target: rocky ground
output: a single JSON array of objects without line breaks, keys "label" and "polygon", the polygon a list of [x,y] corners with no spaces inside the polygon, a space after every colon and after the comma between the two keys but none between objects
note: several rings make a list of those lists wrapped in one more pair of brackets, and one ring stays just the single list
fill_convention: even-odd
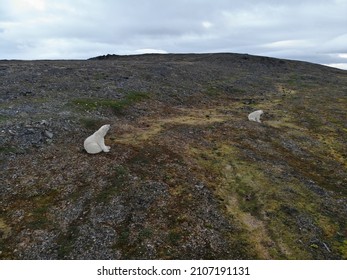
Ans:
[{"label": "rocky ground", "polygon": [[[347,161],[347,72],[308,63],[232,54],[206,54],[202,55],[170,55],[106,56],[84,61],[0,61],[0,162],[1,168],[0,199],[0,259],[347,259]],[[104,124],[112,125],[105,142],[111,147],[111,152],[89,155],[83,149],[83,140]],[[258,109],[263,109],[262,123],[247,121],[247,114]]]}]

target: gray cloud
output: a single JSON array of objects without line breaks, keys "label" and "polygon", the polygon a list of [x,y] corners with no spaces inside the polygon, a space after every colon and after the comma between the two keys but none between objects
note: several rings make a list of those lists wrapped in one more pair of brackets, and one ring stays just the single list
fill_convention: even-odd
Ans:
[{"label": "gray cloud", "polygon": [[303,60],[326,64],[345,64],[347,68],[347,33],[344,28],[347,24],[347,0],[316,1],[310,0],[279,1],[271,0],[266,1],[220,0],[177,0],[173,1],[151,0],[129,0],[125,1],[117,0],[77,0],[73,1],[63,0],[2,0],[3,4],[0,9],[0,47],[2,58],[38,59],[47,58],[86,58],[106,53],[129,54],[150,51],[179,53],[186,52],[236,52]]}]

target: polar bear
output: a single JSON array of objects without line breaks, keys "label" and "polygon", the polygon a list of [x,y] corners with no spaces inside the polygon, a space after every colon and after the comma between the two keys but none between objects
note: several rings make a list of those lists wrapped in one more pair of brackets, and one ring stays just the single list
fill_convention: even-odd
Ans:
[{"label": "polar bear", "polygon": [[100,152],[102,151],[107,152],[111,151],[109,146],[105,146],[104,138],[110,128],[109,124],[105,125],[104,125],[92,135],[85,139],[84,144],[84,149],[90,154],[95,154]]},{"label": "polar bear", "polygon": [[258,123],[262,122],[260,120],[260,116],[264,113],[263,110],[258,110],[256,111],[255,111],[251,113],[248,115],[248,119],[251,121],[260,122]]}]

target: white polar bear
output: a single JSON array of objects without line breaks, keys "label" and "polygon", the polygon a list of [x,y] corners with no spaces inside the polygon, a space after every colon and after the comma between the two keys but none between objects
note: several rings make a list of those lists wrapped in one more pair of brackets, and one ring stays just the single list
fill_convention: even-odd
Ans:
[{"label": "white polar bear", "polygon": [[109,124],[106,125],[104,125],[97,131],[92,135],[85,139],[84,144],[84,149],[90,154],[95,154],[100,152],[102,151],[107,152],[111,151],[109,146],[105,146],[104,138],[110,128]]},{"label": "white polar bear", "polygon": [[258,110],[256,111],[255,111],[251,113],[248,115],[248,119],[251,121],[260,122],[258,123],[262,122],[260,120],[260,116],[264,113],[263,110]]}]

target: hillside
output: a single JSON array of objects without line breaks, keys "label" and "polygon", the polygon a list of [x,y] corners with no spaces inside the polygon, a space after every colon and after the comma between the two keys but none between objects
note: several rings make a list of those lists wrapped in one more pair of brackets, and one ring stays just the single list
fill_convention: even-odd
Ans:
[{"label": "hillside", "polygon": [[[0,163],[1,167],[0,204],[0,259],[347,259],[347,122],[347,72],[309,63],[237,54],[105,56],[83,61],[0,61]],[[83,149],[83,140],[104,124],[112,125],[105,142],[111,147],[111,152],[89,155]],[[262,123],[248,122],[247,115],[257,109],[263,109]]]}]

